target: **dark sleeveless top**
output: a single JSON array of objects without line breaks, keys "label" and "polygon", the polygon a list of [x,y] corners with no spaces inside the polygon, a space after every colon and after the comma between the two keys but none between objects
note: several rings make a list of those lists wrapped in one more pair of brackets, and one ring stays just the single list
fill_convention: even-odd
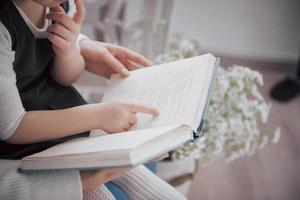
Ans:
[{"label": "dark sleeveless top", "polygon": [[[59,84],[52,79],[49,74],[49,70],[54,60],[54,54],[51,43],[48,39],[36,39],[24,20],[14,5],[10,0],[0,0],[0,21],[6,28],[10,34],[12,41],[12,50],[15,51],[15,59],[13,65],[14,70],[16,74],[16,84],[24,107],[26,111],[63,109],[86,104],[85,100],[80,95],[72,86],[65,87]],[[86,136],[89,132],[78,135],[51,141],[27,145],[14,145],[1,141],[0,142],[0,158],[5,159],[19,159],[23,157],[43,150],[57,144],[72,138],[82,136]],[[62,6],[67,12],[69,6],[68,3],[63,3]]]}]

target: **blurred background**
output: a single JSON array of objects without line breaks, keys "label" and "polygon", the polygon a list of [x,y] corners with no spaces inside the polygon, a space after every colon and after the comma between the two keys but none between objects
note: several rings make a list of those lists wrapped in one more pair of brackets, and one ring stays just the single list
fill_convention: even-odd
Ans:
[{"label": "blurred background", "polygon": [[[299,60],[300,52],[300,0],[294,0],[154,0],[84,0],[87,11],[87,15],[81,31],[91,39],[122,45],[141,53],[155,62],[157,57],[167,51],[168,42],[174,33],[182,33],[185,37],[195,39],[200,45],[201,53],[210,52],[217,56],[221,57],[221,64],[224,68],[234,65],[242,65],[261,72],[264,78],[264,85],[259,89],[266,101],[272,103],[272,106],[267,124],[263,128],[267,130],[279,126],[282,132],[280,142],[276,144],[269,145],[250,157],[244,157],[228,164],[224,162],[223,158],[216,159],[208,166],[197,163],[191,167],[190,172],[177,172],[178,181],[167,180],[177,187],[181,187],[191,200],[231,200],[235,199],[250,200],[255,199],[292,200],[300,199],[300,100],[299,96],[300,88]],[[87,73],[76,83],[79,90],[91,101],[100,102],[102,95],[102,90],[105,86],[105,80]]]}]

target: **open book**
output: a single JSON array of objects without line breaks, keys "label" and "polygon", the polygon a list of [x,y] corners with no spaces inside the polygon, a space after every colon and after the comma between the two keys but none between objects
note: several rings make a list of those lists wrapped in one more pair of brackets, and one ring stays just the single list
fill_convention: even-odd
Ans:
[{"label": "open book", "polygon": [[65,169],[73,168],[80,169],[84,169],[125,166],[133,166],[141,164],[176,148],[201,136],[201,132],[212,82],[219,60],[210,54],[204,55],[159,65],[147,68],[142,68],[131,72],[129,77],[123,78],[116,75],[111,77],[104,94],[103,101],[108,101],[118,99],[155,107],[160,111],[160,115],[155,117],[141,113],[137,113],[138,121],[130,130],[126,132],[95,137],[84,138],[79,140],[71,141],[57,145],[39,153],[23,158],[21,166],[22,170]]}]

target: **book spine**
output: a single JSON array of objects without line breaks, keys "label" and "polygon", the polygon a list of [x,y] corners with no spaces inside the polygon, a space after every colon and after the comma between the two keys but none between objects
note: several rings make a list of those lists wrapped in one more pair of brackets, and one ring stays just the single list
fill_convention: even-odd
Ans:
[{"label": "book spine", "polygon": [[212,81],[209,88],[208,95],[205,105],[204,111],[202,117],[202,118],[198,127],[196,131],[193,131],[193,135],[194,139],[192,140],[196,140],[196,139],[201,137],[203,136],[203,132],[205,116],[208,110],[209,102],[210,97],[212,92],[211,93],[213,81],[218,69],[220,65],[220,58],[217,58],[216,61],[214,68],[214,71],[212,77]]},{"label": "book spine", "polygon": [[193,131],[193,140],[197,140],[195,139],[199,138],[203,136],[203,132],[202,129],[203,131],[204,120],[202,119],[199,126],[198,127],[196,131]]}]

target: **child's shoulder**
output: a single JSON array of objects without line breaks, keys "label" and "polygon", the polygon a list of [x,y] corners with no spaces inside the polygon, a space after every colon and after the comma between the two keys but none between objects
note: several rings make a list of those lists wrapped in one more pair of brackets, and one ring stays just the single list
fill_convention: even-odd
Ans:
[{"label": "child's shoulder", "polygon": [[0,22],[0,42],[1,46],[6,47],[11,47],[11,43],[12,43],[10,34],[6,27],[5,27],[1,21]]}]

